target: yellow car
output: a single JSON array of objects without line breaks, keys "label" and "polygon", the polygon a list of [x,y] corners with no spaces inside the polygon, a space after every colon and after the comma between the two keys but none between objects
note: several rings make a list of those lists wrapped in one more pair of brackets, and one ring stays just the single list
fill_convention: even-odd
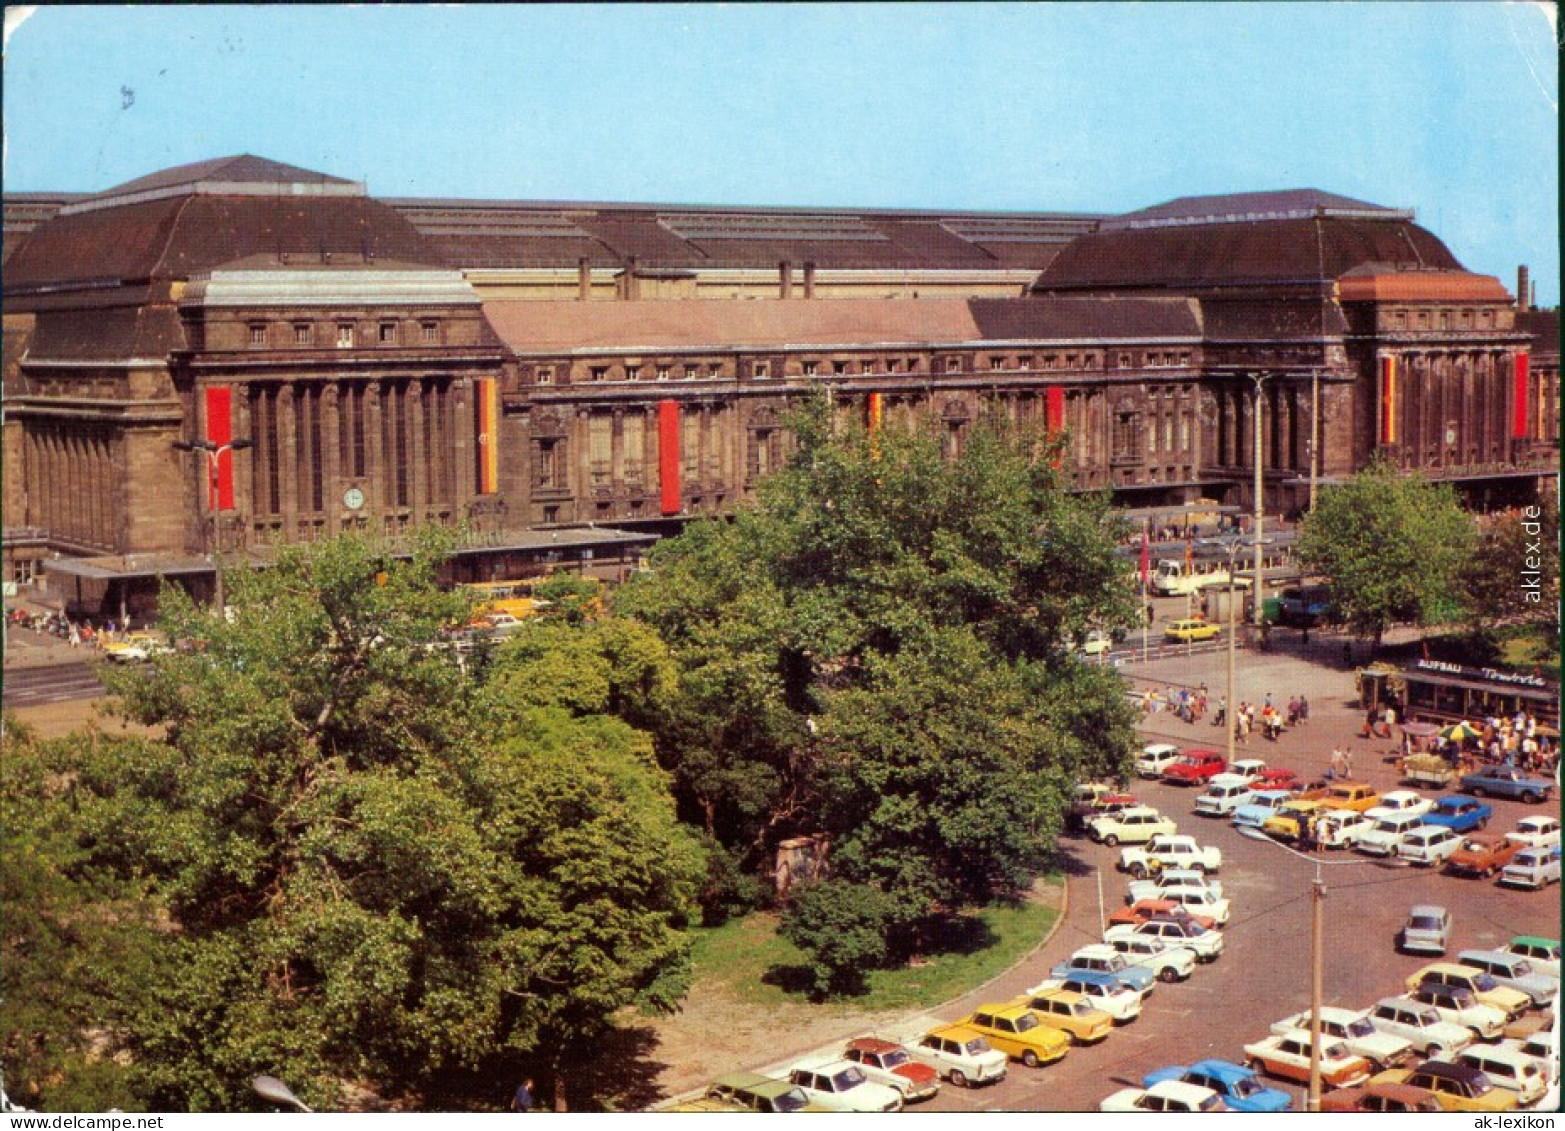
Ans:
[{"label": "yellow car", "polygon": [[1389,1070],[1372,1078],[1370,1084],[1401,1084],[1424,1089],[1433,1093],[1442,1110],[1450,1112],[1507,1112],[1516,1109],[1519,1101],[1516,1093],[1495,1087],[1485,1074],[1466,1065],[1429,1061],[1414,1069]]},{"label": "yellow car", "polygon": [[1468,989],[1481,1004],[1492,1006],[1505,1014],[1508,1020],[1519,1019],[1530,1006],[1532,1001],[1528,994],[1500,984],[1490,975],[1483,971],[1457,963],[1437,962],[1420,969],[1405,980],[1408,992],[1416,991],[1425,981]]},{"label": "yellow car", "polygon": [[155,655],[168,653],[172,651],[161,637],[149,632],[130,632],[119,639],[106,644],[103,649],[105,655],[109,660],[122,663],[144,661]]},{"label": "yellow car", "polygon": [[1320,801],[1302,799],[1287,802],[1272,816],[1264,821],[1261,827],[1263,832],[1278,839],[1297,840],[1302,832],[1302,824],[1323,807]]},{"label": "yellow car", "polygon": [[1026,1007],[1039,1017],[1043,1025],[1063,1032],[1073,1044],[1090,1044],[1104,1039],[1113,1030],[1113,1017],[1105,1011],[1094,1007],[1083,994],[1062,989],[1053,989],[1019,998],[1012,1004]]},{"label": "yellow car", "polygon": [[1192,642],[1216,639],[1220,634],[1220,626],[1198,619],[1186,619],[1172,622],[1165,631],[1165,639],[1177,642]]},{"label": "yellow car", "polygon": [[957,1023],[986,1037],[991,1045],[1030,1068],[1062,1059],[1070,1049],[1070,1039],[1059,1031],[1044,1025],[1037,1014],[1023,1004],[996,1004],[985,1005]]}]

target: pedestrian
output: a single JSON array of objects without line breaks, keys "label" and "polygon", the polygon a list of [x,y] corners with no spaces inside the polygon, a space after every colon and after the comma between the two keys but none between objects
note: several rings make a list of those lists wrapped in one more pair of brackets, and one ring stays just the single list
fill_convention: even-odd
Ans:
[{"label": "pedestrian", "polygon": [[517,1088],[511,1104],[511,1111],[524,1113],[532,1111],[534,1105],[534,1097],[533,1092],[534,1082],[532,1078],[528,1077]]},{"label": "pedestrian", "polygon": [[1299,719],[1300,723],[1307,723],[1309,716],[1309,706],[1307,698],[1303,693],[1299,697]]},{"label": "pedestrian", "polygon": [[1344,751],[1344,766],[1345,776],[1347,780],[1352,780],[1353,774],[1353,753],[1350,747]]}]

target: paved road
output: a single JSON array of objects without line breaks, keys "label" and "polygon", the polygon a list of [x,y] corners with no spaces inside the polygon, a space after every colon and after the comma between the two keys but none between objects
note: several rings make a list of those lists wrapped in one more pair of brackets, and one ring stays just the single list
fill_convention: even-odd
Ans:
[{"label": "paved road", "polygon": [[[1029,1071],[1017,1063],[1003,1084],[971,1092],[945,1087],[936,1099],[914,1110],[1095,1110],[1102,1098],[1160,1066],[1212,1057],[1241,1061],[1243,1044],[1263,1038],[1274,1021],[1309,1006],[1309,889],[1315,865],[1238,835],[1227,822],[1193,816],[1194,790],[1138,781],[1132,792],[1178,820],[1181,830],[1220,847],[1225,857],[1221,878],[1234,906],[1223,958],[1200,966],[1188,982],[1156,987],[1139,1019],[1096,1046],[1075,1049],[1057,1065]],[[1361,1009],[1401,991],[1402,981],[1428,959],[1396,954],[1393,941],[1411,903],[1444,903],[1456,920],[1452,949],[1498,945],[1524,932],[1559,937],[1559,889],[1530,893],[1412,868],[1386,869],[1352,854],[1332,852],[1325,859],[1326,1002]],[[1287,642],[1267,653],[1240,653],[1237,699],[1259,702],[1269,691],[1280,705],[1301,690],[1311,698],[1312,719],[1274,743],[1256,737],[1240,753],[1318,777],[1334,744],[1349,743],[1355,752],[1355,776],[1384,791],[1399,786],[1380,749],[1389,743],[1358,740],[1352,674],[1341,661],[1342,642],[1318,638],[1309,658],[1290,653]],[[942,1019],[954,1020],[984,1001],[1004,1000],[1045,978],[1051,965],[1100,936],[1095,872],[1102,876],[1105,911],[1123,905],[1127,877],[1115,870],[1119,851],[1074,838],[1061,846],[1071,890],[1066,922],[1036,956],[989,987],[939,1012]],[[1123,668],[1143,688],[1149,681],[1194,684],[1205,680],[1214,699],[1225,686],[1224,654],[1197,656]],[[1222,749],[1222,731],[1205,724],[1189,725],[1165,714],[1145,717],[1142,736]],[[1540,807],[1499,800],[1491,830],[1504,832],[1524,814],[1555,811],[1555,806]],[[1303,1088],[1278,1083],[1303,1108]],[[900,1037],[934,1019],[911,1018]]]},{"label": "paved road", "polygon": [[69,664],[44,667],[7,669],[4,676],[3,705],[8,709],[42,705],[48,703],[93,698],[104,694],[104,688],[95,676],[92,663],[79,662]]}]

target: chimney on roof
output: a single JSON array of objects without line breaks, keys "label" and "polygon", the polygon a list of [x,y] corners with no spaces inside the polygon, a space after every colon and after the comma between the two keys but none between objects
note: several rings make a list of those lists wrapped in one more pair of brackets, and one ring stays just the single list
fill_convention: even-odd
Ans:
[{"label": "chimney on roof", "polygon": [[587,257],[580,257],[578,261],[578,300],[585,301],[590,300],[592,282],[590,261]]},{"label": "chimney on roof", "polygon": [[815,281],[815,274],[816,268],[813,262],[807,261],[804,265],[804,298],[809,299],[814,297]]},{"label": "chimney on roof", "polygon": [[784,260],[779,263],[779,298],[786,299],[791,298],[792,284],[792,267],[789,261]]},{"label": "chimney on roof", "polygon": [[627,258],[627,263],[624,273],[624,282],[623,297],[630,300],[639,299],[639,285],[637,276],[638,262],[637,257],[631,256]]},{"label": "chimney on roof", "polygon": [[1525,265],[1521,265],[1518,269],[1517,300],[1519,310],[1526,311],[1530,309],[1529,268]]}]

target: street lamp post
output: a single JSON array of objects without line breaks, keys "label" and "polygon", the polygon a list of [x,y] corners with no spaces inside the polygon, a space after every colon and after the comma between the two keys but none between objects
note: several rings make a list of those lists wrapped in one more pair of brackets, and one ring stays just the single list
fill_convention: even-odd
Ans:
[{"label": "street lamp post", "polygon": [[1323,906],[1326,892],[1321,870],[1322,866],[1341,866],[1372,865],[1383,867],[1404,867],[1408,862],[1395,859],[1325,861],[1298,851],[1273,840],[1260,830],[1250,827],[1241,827],[1238,831],[1245,837],[1265,843],[1314,864],[1315,872],[1311,888],[1311,996],[1310,1013],[1311,1054],[1306,1108],[1307,1112],[1319,1112],[1322,1089],[1321,1064],[1321,1017],[1324,989],[1324,927]]},{"label": "street lamp post", "polygon": [[1251,373],[1250,377],[1255,387],[1253,417],[1254,509],[1255,569],[1254,588],[1255,595],[1253,612],[1255,625],[1260,628],[1263,618],[1262,562],[1263,516],[1263,453],[1262,430],[1263,411],[1262,392],[1264,383],[1274,375]]},{"label": "street lamp post", "polygon": [[248,449],[254,442],[248,438],[238,438],[219,445],[209,440],[187,441],[174,441],[172,446],[179,451],[204,453],[207,457],[208,470],[206,488],[212,527],[211,551],[214,568],[214,604],[220,617],[224,615],[225,603],[221,556],[220,527],[221,501],[217,496],[220,460],[224,453]]},{"label": "street lamp post", "polygon": [[[1250,544],[1243,539],[1234,537],[1228,544],[1228,621],[1227,664],[1227,708],[1225,713],[1227,762],[1231,765],[1235,758],[1236,700],[1235,658],[1237,626],[1237,609],[1235,579],[1236,557],[1239,549]],[[1257,539],[1257,555],[1261,543]]]}]

